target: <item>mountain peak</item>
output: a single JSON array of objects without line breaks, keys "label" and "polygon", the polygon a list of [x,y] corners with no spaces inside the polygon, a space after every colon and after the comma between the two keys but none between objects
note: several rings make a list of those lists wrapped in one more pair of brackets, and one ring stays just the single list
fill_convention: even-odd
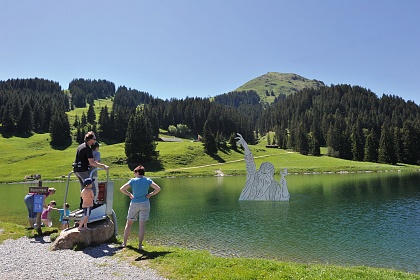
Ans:
[{"label": "mountain peak", "polygon": [[247,91],[252,90],[256,91],[261,98],[262,101],[269,103],[273,102],[275,97],[279,96],[279,94],[285,94],[286,96],[292,94],[301,90],[304,88],[319,88],[326,85],[321,81],[308,79],[299,75],[291,73],[268,72],[268,73],[251,80],[246,83],[235,90],[236,91]]}]

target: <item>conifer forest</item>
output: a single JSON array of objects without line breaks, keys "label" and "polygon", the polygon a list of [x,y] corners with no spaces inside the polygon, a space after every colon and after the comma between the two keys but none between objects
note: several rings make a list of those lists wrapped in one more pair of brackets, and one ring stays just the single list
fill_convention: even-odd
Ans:
[{"label": "conifer forest", "polygon": [[[272,103],[262,102],[260,96],[254,90],[242,91],[234,91],[209,98],[189,97],[178,99],[163,100],[148,93],[122,86],[116,88],[114,83],[104,80],[75,79],[69,83],[69,90],[63,90],[57,82],[38,78],[31,79],[10,79],[6,81],[0,81],[0,132],[4,136],[28,137],[34,133],[50,133],[51,147],[66,148],[74,142],[82,143],[85,132],[93,130],[101,141],[112,143],[125,142],[128,161],[154,161],[158,155],[155,149],[160,129],[182,133],[202,137],[203,147],[207,153],[216,153],[221,146],[233,142],[236,133],[240,133],[249,144],[253,144],[269,132],[274,132],[269,144],[310,156],[320,156],[320,147],[327,147],[327,155],[348,160],[386,163],[391,164],[403,163],[420,165],[420,107],[411,101],[406,101],[397,96],[384,95],[380,96],[362,87],[343,84],[304,89],[289,95],[279,94]],[[113,99],[112,109],[102,106],[98,117],[92,107],[98,99]],[[87,115],[77,116],[75,123],[70,123],[66,113],[75,108],[88,108]]]}]

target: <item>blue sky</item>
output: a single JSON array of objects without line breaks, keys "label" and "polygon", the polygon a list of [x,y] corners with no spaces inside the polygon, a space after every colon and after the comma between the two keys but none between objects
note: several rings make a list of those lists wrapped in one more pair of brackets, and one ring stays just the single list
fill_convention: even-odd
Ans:
[{"label": "blue sky", "polygon": [[0,80],[15,78],[42,78],[59,82],[64,90],[73,78],[104,79],[114,82],[116,86],[124,85],[130,88],[148,92],[153,96],[165,99],[176,98],[213,96],[231,91],[248,81],[269,72],[294,73],[310,79],[317,79],[328,85],[344,84],[357,85],[370,89],[380,97],[383,93],[399,96],[420,105],[420,1],[414,0],[349,1],[327,0],[231,0],[227,1],[211,0],[156,0],[152,1],[132,0],[111,1],[107,0],[36,1],[2,0],[0,6],[2,13],[0,20]]}]

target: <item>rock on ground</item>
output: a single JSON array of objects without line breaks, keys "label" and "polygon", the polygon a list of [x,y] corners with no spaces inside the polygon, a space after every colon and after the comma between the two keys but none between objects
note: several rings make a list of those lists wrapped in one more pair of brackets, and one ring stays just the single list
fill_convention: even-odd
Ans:
[{"label": "rock on ground", "polygon": [[51,248],[52,250],[67,249],[73,249],[75,245],[83,244],[83,247],[87,247],[93,245],[95,246],[103,243],[110,239],[114,234],[114,223],[108,216],[106,219],[89,224],[89,229],[84,230],[80,230],[76,227],[67,229],[62,231],[56,240],[52,243]]}]

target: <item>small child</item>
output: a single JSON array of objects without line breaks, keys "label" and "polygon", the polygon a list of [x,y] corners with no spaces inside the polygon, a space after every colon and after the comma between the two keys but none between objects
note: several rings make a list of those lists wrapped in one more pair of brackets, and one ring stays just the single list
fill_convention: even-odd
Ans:
[{"label": "small child", "polygon": [[[94,200],[94,204],[98,203],[97,202],[97,198],[99,193],[98,182],[98,172],[96,171],[92,173],[92,177],[94,180],[93,186],[92,188],[95,196]],[[94,160],[97,162],[100,162],[101,160],[101,155],[99,151],[99,146],[100,146],[99,142],[95,142],[91,147]],[[90,169],[91,172],[96,169],[98,168],[91,166]]]},{"label": "small child", "polygon": [[44,209],[41,215],[41,220],[45,227],[46,226],[51,227],[52,225],[52,221],[50,216],[50,212],[56,205],[56,203],[53,199],[48,205],[46,209]]},{"label": "small child", "polygon": [[61,223],[62,224],[61,229],[62,230],[69,228],[69,222],[68,220],[64,220],[64,216],[69,216],[70,212],[69,208],[70,208],[69,204],[67,202],[64,209],[53,208],[54,210],[58,210],[60,214],[60,216],[59,220]]},{"label": "small child", "polygon": [[93,200],[94,202],[94,194],[92,189],[92,185],[94,181],[94,179],[90,178],[85,178],[83,184],[84,184],[84,188],[81,192],[81,196],[83,203],[82,202],[83,213],[83,217],[81,221],[79,223],[78,229],[80,230],[84,229],[88,229],[87,224],[91,210],[94,205]]}]

